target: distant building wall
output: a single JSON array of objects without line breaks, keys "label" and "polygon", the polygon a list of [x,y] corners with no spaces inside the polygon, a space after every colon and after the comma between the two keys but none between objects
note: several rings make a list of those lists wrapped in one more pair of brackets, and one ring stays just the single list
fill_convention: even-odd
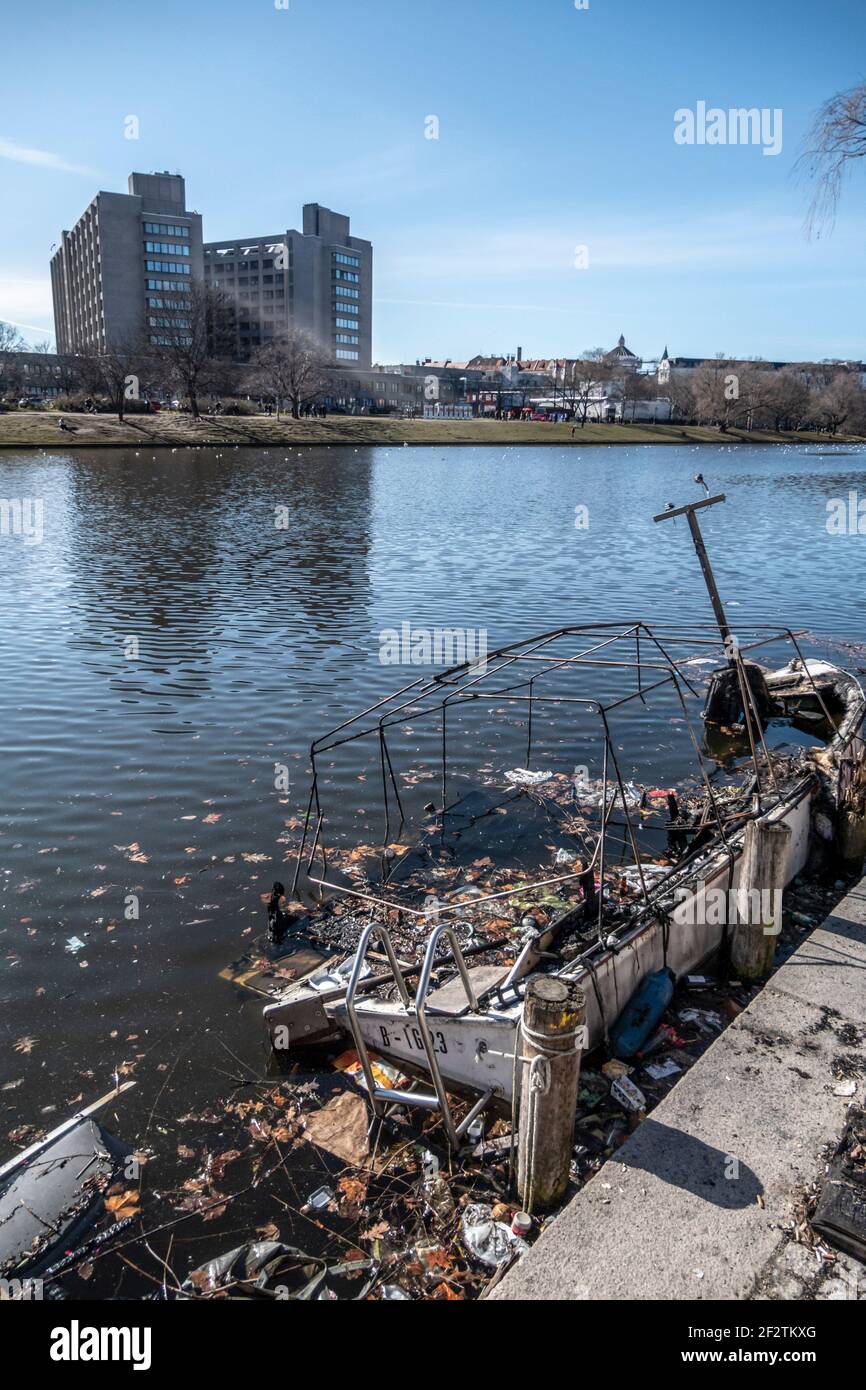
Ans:
[{"label": "distant building wall", "polygon": [[303,208],[303,231],[291,230],[267,236],[256,236],[204,243],[204,271],[206,282],[224,291],[232,306],[234,326],[234,357],[246,362],[256,349],[286,333],[293,324],[310,333],[339,364],[369,370],[372,360],[372,244],[351,235],[349,218],[314,203]]},{"label": "distant building wall", "polygon": [[193,278],[202,279],[202,216],[186,209],[185,183],[181,175],[131,173],[126,194],[99,192],[70,232],[65,230],[51,264],[56,343],[59,352],[78,354],[105,351],[107,347],[144,335],[155,342],[159,333],[159,318],[166,313],[165,303],[180,304]]}]

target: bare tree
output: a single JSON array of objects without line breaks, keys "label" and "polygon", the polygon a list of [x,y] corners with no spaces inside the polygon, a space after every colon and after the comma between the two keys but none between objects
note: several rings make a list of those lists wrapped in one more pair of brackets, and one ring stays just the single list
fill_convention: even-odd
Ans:
[{"label": "bare tree", "polygon": [[776,430],[789,429],[797,430],[808,419],[810,412],[810,394],[808,384],[801,371],[791,368],[784,368],[769,374],[759,407],[760,418]]},{"label": "bare tree", "polygon": [[287,334],[261,347],[253,356],[248,377],[248,388],[275,398],[278,418],[283,400],[289,402],[293,418],[299,418],[302,407],[319,399],[326,393],[332,383],[333,363],[315,337],[301,328],[291,327]]},{"label": "bare tree", "polygon": [[827,100],[817,113],[796,166],[799,172],[815,185],[807,216],[807,227],[811,234],[833,225],[845,175],[852,161],[866,156],[866,83],[861,83]]},{"label": "bare tree", "polygon": [[124,422],[126,400],[135,398],[137,393],[130,379],[138,380],[147,368],[150,350],[143,332],[134,332],[124,338],[115,338],[101,354],[90,356],[85,374],[88,380],[96,383],[96,389],[105,394],[116,412],[119,424]]},{"label": "bare tree", "polygon": [[692,422],[696,416],[696,405],[694,385],[691,374],[677,372],[672,368],[667,382],[660,389],[660,395],[670,403],[670,419],[684,422]]},{"label": "bare tree", "polygon": [[619,380],[618,385],[618,395],[621,402],[622,416],[623,422],[629,410],[631,422],[634,422],[637,403],[650,399],[652,393],[650,380],[645,374],[634,371],[625,371]]},{"label": "bare tree", "polygon": [[866,417],[866,398],[864,392],[857,379],[852,374],[843,371],[838,373],[827,387],[818,394],[815,406],[818,418],[831,435],[835,435],[842,426],[847,424],[849,434],[862,431]]},{"label": "bare tree", "polygon": [[0,394],[5,395],[9,393],[16,396],[23,389],[24,375],[20,354],[27,350],[27,345],[14,326],[6,322],[0,321]]},{"label": "bare tree", "polygon": [[167,302],[167,314],[158,325],[150,351],[154,373],[166,377],[189,401],[191,413],[195,419],[200,418],[199,399],[208,389],[212,378],[231,349],[230,304],[224,292],[195,279],[177,303]]},{"label": "bare tree", "polygon": [[566,364],[559,387],[563,402],[580,422],[581,427],[585,427],[591,403],[598,400],[601,384],[610,379],[610,371],[604,361],[605,354],[602,348],[594,348],[586,351],[581,359]]},{"label": "bare tree", "polygon": [[14,326],[4,321],[0,321],[0,353],[17,353],[27,350],[27,345]]},{"label": "bare tree", "polygon": [[745,424],[751,427],[759,404],[767,370],[754,363],[733,361],[720,354],[714,360],[703,363],[695,372],[693,382],[696,416],[715,425],[724,433],[732,425]]}]

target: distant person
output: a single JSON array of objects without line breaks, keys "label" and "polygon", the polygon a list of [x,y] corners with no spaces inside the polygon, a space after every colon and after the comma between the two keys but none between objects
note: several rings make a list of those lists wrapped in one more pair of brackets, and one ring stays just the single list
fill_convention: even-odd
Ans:
[{"label": "distant person", "polygon": [[74,433],[77,432],[77,428],[66,421],[64,417],[61,416],[58,421],[58,425],[61,431]]},{"label": "distant person", "polygon": [[217,401],[214,408],[214,413],[218,416],[222,414],[222,405],[220,401]]}]

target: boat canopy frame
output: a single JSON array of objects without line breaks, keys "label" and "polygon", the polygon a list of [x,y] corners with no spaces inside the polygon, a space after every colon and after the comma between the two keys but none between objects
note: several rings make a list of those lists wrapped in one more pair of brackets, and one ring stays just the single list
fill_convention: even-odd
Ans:
[{"label": "boat canopy frame", "polygon": [[[669,686],[682,713],[719,842],[733,864],[735,858],[686,696],[701,697],[684,669],[702,652],[722,651],[721,660],[736,666],[744,703],[755,789],[753,816],[763,814],[782,800],[752,689],[743,665],[744,656],[773,645],[790,644],[830,727],[839,727],[809,669],[799,642],[807,633],[766,625],[751,625],[735,643],[722,645],[717,627],[710,622],[653,624],[636,621],[568,625],[496,649],[482,661],[468,661],[435,674],[418,678],[341,723],[311,743],[311,781],[301,843],[296,856],[292,892],[296,896],[302,868],[322,898],[326,890],[359,900],[375,912],[397,911],[408,916],[427,920],[427,910],[343,883],[331,878],[324,832],[326,821],[320,794],[319,761],[325,753],[363,739],[378,742],[384,827],[382,842],[382,878],[387,884],[386,846],[406,826],[406,816],[388,742],[388,730],[408,719],[441,718],[441,820],[448,812],[449,711],[465,704],[492,702],[526,706],[527,713],[527,767],[531,762],[534,713],[539,706],[579,706],[597,714],[603,738],[601,818],[592,859],[578,870],[472,899],[471,907],[573,882],[591,872],[598,878],[597,909],[598,940],[602,940],[606,877],[605,844],[609,827],[617,826],[626,832],[640,886],[643,912],[652,910],[667,881],[684,867],[688,854],[652,885],[647,883],[621,769],[609,723],[611,712]],[[634,675],[634,688],[610,701],[571,695],[538,693],[539,681],[555,672],[582,671],[593,668],[613,668]],[[436,904],[438,916],[466,915],[466,899]],[[550,647],[570,638],[589,645],[554,658]],[[625,823],[611,819],[618,803],[625,814]],[[687,645],[687,655],[674,656],[671,649]],[[507,672],[508,685],[492,685]],[[318,855],[322,871],[313,872]]]}]

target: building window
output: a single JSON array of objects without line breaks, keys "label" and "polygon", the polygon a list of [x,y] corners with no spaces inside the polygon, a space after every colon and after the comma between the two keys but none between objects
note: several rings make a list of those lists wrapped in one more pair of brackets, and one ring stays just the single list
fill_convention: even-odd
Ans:
[{"label": "building window", "polygon": [[334,287],[334,294],[339,297],[359,299],[359,291],[339,284]]},{"label": "building window", "polygon": [[146,260],[145,267],[146,271],[181,274],[189,273],[190,267],[181,263],[157,261]]},{"label": "building window", "polygon": [[345,360],[358,360],[359,356],[359,352],[338,348],[335,355],[338,359]]},{"label": "building window", "polygon": [[159,223],[145,222],[144,229],[145,233],[188,238],[190,234],[190,228],[183,226]]},{"label": "building window", "polygon": [[167,281],[168,280],[147,279],[145,287],[149,290],[170,290],[168,291],[189,290],[191,287],[191,281],[182,279]]},{"label": "building window", "polygon": [[350,303],[340,303],[334,305],[335,312],[342,314],[359,315],[359,308],[356,304]]},{"label": "building window", "polygon": [[[336,328],[352,329],[357,330],[359,325],[351,319],[336,318],[335,323]],[[357,337],[346,341],[351,341],[358,342]]]},{"label": "building window", "polygon": [[339,253],[334,253],[333,260],[338,263],[344,265],[356,267],[360,267],[360,258]]},{"label": "building window", "polygon": [[190,248],[181,244],[145,241],[145,251],[149,253],[190,256]]},{"label": "building window", "polygon": [[342,281],[346,281],[355,284],[360,283],[360,275],[353,271],[337,269],[332,271],[332,275],[335,280]]}]

